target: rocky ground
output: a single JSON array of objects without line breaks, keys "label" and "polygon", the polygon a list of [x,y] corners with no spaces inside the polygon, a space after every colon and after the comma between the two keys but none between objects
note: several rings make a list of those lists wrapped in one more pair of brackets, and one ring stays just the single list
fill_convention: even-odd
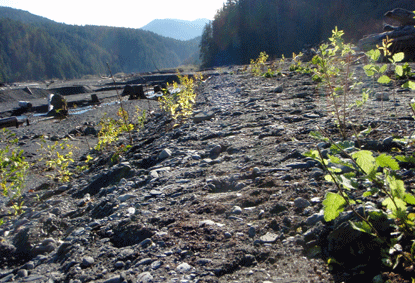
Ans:
[{"label": "rocky ground", "polygon": [[[114,116],[120,104],[109,104],[63,120],[37,120],[32,125],[10,130],[16,133],[28,160],[36,160],[40,154],[36,145],[44,134],[47,142],[62,141],[66,136],[77,148],[75,165],[83,165],[87,151],[94,158],[88,170],[74,175],[70,182],[62,184],[51,181],[35,165],[31,168],[27,187],[24,194],[25,207],[22,215],[4,218],[5,223],[0,227],[0,282],[187,282],[371,282],[374,277],[403,282],[409,276],[385,272],[379,258],[379,247],[364,235],[343,226],[352,215],[347,211],[334,223],[325,223],[321,204],[326,193],[335,189],[331,183],[326,183],[321,165],[301,154],[319,146],[323,149],[329,145],[312,139],[308,134],[319,126],[335,140],[341,139],[332,115],[333,109],[323,90],[313,83],[310,75],[284,71],[284,75],[271,78],[255,77],[238,67],[231,67],[211,76],[197,88],[198,96],[194,117],[175,129],[167,116],[159,112],[156,101],[139,100],[125,101],[122,105],[132,114],[137,106],[151,113],[144,128],[133,132],[132,148],[122,154],[118,162],[111,162],[113,151],[110,147],[102,152],[87,150],[98,141],[94,134],[104,112]],[[392,142],[392,137],[403,137],[413,132],[413,118],[408,106],[413,96],[412,92],[391,86],[376,86],[376,93],[384,93],[386,99],[381,101],[372,96],[362,109],[352,108],[347,114],[349,121],[374,128],[370,135],[360,141],[362,147],[390,153],[392,148],[400,146]],[[408,189],[414,189],[414,173],[408,168],[401,171]],[[356,67],[356,79],[363,78],[362,66]],[[334,257],[338,263],[329,268],[325,261]],[[117,145],[129,143],[128,135],[123,135]],[[383,200],[379,198],[372,200],[378,204]],[[359,97],[356,92],[350,101]]]}]

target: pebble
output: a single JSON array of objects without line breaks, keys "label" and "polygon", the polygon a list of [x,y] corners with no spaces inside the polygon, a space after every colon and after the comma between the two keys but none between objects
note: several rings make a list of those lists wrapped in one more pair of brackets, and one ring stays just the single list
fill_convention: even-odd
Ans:
[{"label": "pebble", "polygon": [[276,234],[269,232],[266,233],[266,234],[260,237],[260,240],[264,243],[274,243],[278,240],[279,236]]},{"label": "pebble", "polygon": [[176,271],[179,273],[187,273],[191,271],[193,267],[187,263],[182,263],[176,267]]},{"label": "pebble", "polygon": [[294,202],[295,207],[299,209],[303,209],[310,206],[311,205],[309,201],[301,197],[299,197],[295,199]]},{"label": "pebble", "polygon": [[251,238],[255,237],[256,233],[256,231],[255,226],[254,228],[253,226],[249,228],[248,232],[248,236]]},{"label": "pebble", "polygon": [[241,207],[237,206],[234,206],[231,211],[232,214],[240,215],[242,212],[242,211]]},{"label": "pebble", "polygon": [[93,257],[87,256],[83,258],[82,261],[81,266],[85,268],[86,267],[92,266],[94,263],[95,262]]},{"label": "pebble", "polygon": [[138,283],[148,283],[153,282],[153,278],[154,278],[151,274],[150,272],[142,272],[144,273],[140,273],[137,277],[135,282]]},{"label": "pebble", "polygon": [[154,270],[156,270],[162,266],[163,264],[163,262],[161,261],[153,261],[155,262],[151,263],[150,267]]},{"label": "pebble", "polygon": [[162,160],[169,158],[172,154],[171,150],[166,148],[167,149],[163,149],[161,153],[160,153],[158,157],[161,161]]},{"label": "pebble", "polygon": [[321,212],[314,214],[310,216],[306,219],[306,224],[310,226],[312,226],[318,223],[319,222],[324,220],[324,213],[322,210]]},{"label": "pebble", "polygon": [[219,145],[214,145],[214,146],[210,151],[210,157],[213,159],[217,158],[220,154],[222,151],[222,147]]},{"label": "pebble", "polygon": [[24,269],[20,269],[19,271],[18,269],[17,276],[20,277],[27,277],[28,275],[28,270]]},{"label": "pebble", "polygon": [[141,265],[148,265],[152,263],[153,261],[153,259],[151,258],[145,258],[143,259],[142,259],[135,264],[135,267],[137,267]]},{"label": "pebble", "polygon": [[113,277],[108,279],[103,282],[104,283],[120,283],[124,280],[119,276],[115,276]]},{"label": "pebble", "polygon": [[147,247],[152,245],[154,244],[150,238],[148,238],[139,243],[140,246],[144,248],[148,248]]},{"label": "pebble", "polygon": [[124,267],[125,265],[126,264],[122,261],[117,261],[114,265],[115,268],[120,269]]},{"label": "pebble", "polygon": [[229,239],[230,238],[232,237],[232,234],[228,232],[225,232],[224,234],[225,238]]}]

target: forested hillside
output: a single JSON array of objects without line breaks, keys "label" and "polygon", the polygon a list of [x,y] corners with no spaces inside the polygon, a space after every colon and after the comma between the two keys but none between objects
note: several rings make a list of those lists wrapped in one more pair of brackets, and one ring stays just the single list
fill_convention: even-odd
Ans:
[{"label": "forested hillside", "polygon": [[347,40],[354,42],[366,35],[375,32],[381,32],[384,18],[383,14],[389,10],[398,7],[410,10],[415,10],[415,2],[410,0],[291,0],[228,0],[215,16],[214,21],[205,26],[201,44],[201,59],[205,67],[217,66],[233,64],[247,64],[251,58],[257,58],[261,51],[265,51],[272,57],[291,56],[292,52],[298,52],[308,45],[316,46],[331,35],[331,30],[336,26],[345,31]]},{"label": "forested hillside", "polygon": [[0,82],[49,79],[51,78],[70,79],[89,74],[107,74],[107,61],[114,72],[136,72],[151,71],[157,68],[173,68],[179,66],[186,60],[198,53],[199,42],[194,40],[185,42],[163,37],[151,32],[136,29],[96,26],[75,26],[62,24],[19,10],[4,7],[0,7]]}]

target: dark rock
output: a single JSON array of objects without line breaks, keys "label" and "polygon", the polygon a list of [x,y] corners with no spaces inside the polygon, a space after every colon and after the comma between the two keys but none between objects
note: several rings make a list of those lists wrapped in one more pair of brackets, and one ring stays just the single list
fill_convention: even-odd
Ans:
[{"label": "dark rock", "polygon": [[150,229],[140,224],[136,223],[120,223],[118,226],[113,228],[114,235],[112,236],[111,241],[117,248],[131,246],[137,244],[138,244],[147,239],[152,237],[155,234]]},{"label": "dark rock", "polygon": [[74,193],[73,196],[78,198],[83,196],[88,193],[92,196],[96,195],[100,189],[107,186],[119,182],[123,178],[125,178],[129,176],[131,172],[131,167],[128,165],[121,164],[117,166],[107,173],[101,174],[93,181],[87,186],[83,189],[78,192]]}]

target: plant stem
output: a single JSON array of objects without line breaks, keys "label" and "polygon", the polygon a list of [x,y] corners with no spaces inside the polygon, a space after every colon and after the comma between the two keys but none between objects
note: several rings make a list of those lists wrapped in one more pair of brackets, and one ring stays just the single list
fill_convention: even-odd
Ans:
[{"label": "plant stem", "polygon": [[[114,78],[108,62],[107,61],[107,66],[111,77],[113,81],[114,85],[117,95],[118,98],[120,103],[120,107],[122,111],[122,113],[124,113],[126,112],[123,106],[121,95],[119,93],[116,85],[115,78]],[[128,126],[129,124],[127,120],[127,119],[124,114],[122,115],[121,115],[124,121],[124,123],[128,132],[130,140],[130,144],[134,143],[133,142],[132,135],[130,130]]]}]

